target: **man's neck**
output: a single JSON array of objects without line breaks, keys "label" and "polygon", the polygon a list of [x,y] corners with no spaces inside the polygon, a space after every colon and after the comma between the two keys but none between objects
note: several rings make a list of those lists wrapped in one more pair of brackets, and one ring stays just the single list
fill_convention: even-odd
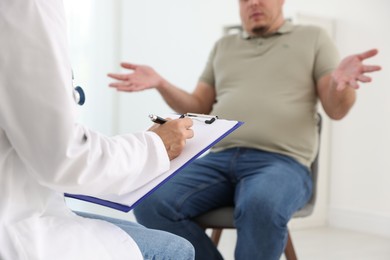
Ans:
[{"label": "man's neck", "polygon": [[271,35],[275,33],[283,26],[284,22],[285,22],[283,17],[281,16],[274,22],[276,23],[270,24],[272,25],[268,27],[264,26],[264,27],[253,28],[249,35],[253,37],[265,37]]}]

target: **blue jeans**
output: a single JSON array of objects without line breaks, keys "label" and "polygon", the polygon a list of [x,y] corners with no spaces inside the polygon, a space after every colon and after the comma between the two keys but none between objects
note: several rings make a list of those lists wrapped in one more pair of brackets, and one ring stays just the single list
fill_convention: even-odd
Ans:
[{"label": "blue jeans", "polygon": [[165,230],[183,237],[190,241],[195,247],[195,259],[202,260],[222,259],[222,256],[201,227],[194,222],[193,218],[218,207],[234,205],[235,209],[234,213],[235,225],[237,229],[237,242],[235,252],[235,259],[244,260],[262,259],[267,260],[280,259],[285,247],[287,239],[287,224],[296,210],[304,206],[311,196],[312,182],[307,168],[288,156],[246,148],[234,148],[216,153],[210,153],[194,162],[174,177],[136,207],[134,213],[138,222],[150,228]]},{"label": "blue jeans", "polygon": [[118,226],[132,237],[138,246],[145,260],[193,260],[195,254],[193,246],[186,240],[180,237],[164,231],[148,229],[139,224],[128,221],[82,212],[75,212],[77,215],[88,218],[107,221]]}]

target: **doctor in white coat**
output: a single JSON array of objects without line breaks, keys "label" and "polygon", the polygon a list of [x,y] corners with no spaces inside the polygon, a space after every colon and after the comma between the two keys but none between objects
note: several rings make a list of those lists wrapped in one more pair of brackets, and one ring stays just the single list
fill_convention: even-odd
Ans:
[{"label": "doctor in white coat", "polygon": [[[96,196],[108,193],[122,194],[137,188],[165,171],[169,168],[169,160],[177,156],[181,151],[187,138],[192,138],[191,119],[173,120],[150,131],[113,137],[107,137],[76,123],[76,104],[74,100],[71,75],[71,68],[67,53],[66,24],[62,0],[0,0],[0,260],[44,260],[48,259],[87,260],[108,259],[112,260],[143,259],[139,245],[126,232],[114,225],[100,220],[93,220],[76,216],[65,204],[63,194],[65,192]],[[193,259],[193,247],[186,241],[169,233],[147,230],[152,233],[150,246],[170,245],[160,251],[171,252],[174,256],[167,255],[165,259]],[[144,237],[139,242],[144,243],[149,239]],[[178,248],[171,248],[176,242]]]}]

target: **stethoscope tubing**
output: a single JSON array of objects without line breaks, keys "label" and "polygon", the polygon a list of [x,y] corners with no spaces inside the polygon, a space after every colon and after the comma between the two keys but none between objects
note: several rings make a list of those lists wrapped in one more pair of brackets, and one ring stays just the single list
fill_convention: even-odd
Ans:
[{"label": "stethoscope tubing", "polygon": [[[76,103],[77,104],[81,106],[84,105],[86,99],[85,94],[83,90],[80,86],[76,86],[73,90],[73,96]],[[72,69],[72,85],[74,86],[73,84],[74,80],[74,74]]]},{"label": "stethoscope tubing", "polygon": [[85,99],[85,94],[83,90],[80,86],[76,86],[74,89],[74,98],[76,103],[81,106],[84,105],[86,98]]}]

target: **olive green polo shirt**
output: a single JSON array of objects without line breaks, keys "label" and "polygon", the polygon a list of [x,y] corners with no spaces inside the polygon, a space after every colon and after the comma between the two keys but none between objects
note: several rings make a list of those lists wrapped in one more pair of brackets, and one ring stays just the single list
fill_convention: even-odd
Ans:
[{"label": "olive green polo shirt", "polygon": [[309,166],[314,158],[318,144],[316,120],[317,104],[316,83],[322,77],[335,69],[339,61],[337,50],[326,32],[318,27],[294,25],[287,21],[275,34],[264,37],[249,37],[245,34],[229,35],[222,38],[215,44],[200,80],[216,88],[216,102],[211,113],[222,118],[244,121],[244,125],[216,145],[212,150],[217,151],[234,147],[248,147],[287,155],[294,158],[305,166]]}]

